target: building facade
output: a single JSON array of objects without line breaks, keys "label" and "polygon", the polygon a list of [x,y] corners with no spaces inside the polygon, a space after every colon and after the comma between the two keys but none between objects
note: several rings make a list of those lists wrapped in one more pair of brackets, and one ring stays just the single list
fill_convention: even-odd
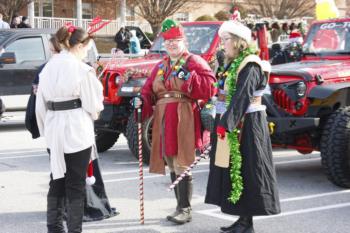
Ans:
[{"label": "building facade", "polygon": [[[116,31],[120,27],[124,25],[138,25],[145,31],[152,32],[151,28],[147,21],[137,15],[137,9],[130,4],[132,0],[46,0],[35,0],[29,5],[27,9],[23,9],[20,13],[22,15],[28,15],[31,21],[30,23],[35,27],[48,27],[55,28],[59,27],[65,23],[70,22],[76,25],[86,27],[91,20],[97,16],[99,16],[106,20],[111,20],[111,23],[99,34],[109,34]],[[171,17],[179,21],[192,21],[203,15],[208,15],[213,16],[220,11],[229,11],[233,3],[239,3],[244,4],[246,0],[190,0],[187,5],[180,9]],[[350,0],[335,0],[341,17],[350,16]]]}]

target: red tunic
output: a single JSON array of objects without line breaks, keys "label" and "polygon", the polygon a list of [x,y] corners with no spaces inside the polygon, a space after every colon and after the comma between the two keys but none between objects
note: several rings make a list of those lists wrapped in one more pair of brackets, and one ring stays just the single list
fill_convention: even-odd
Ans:
[{"label": "red tunic", "polygon": [[[200,117],[199,110],[196,104],[195,100],[207,100],[216,94],[216,89],[213,84],[216,82],[215,76],[206,61],[199,56],[183,54],[188,59],[185,66],[190,73],[189,79],[185,81],[171,75],[171,70],[162,75],[158,72],[160,68],[160,64],[167,65],[170,69],[170,61],[169,57],[165,57],[162,62],[156,65],[152,72],[150,77],[146,82],[141,92],[143,101],[143,120],[149,117],[153,114],[154,116],[152,140],[152,147],[150,165],[150,172],[165,174],[164,162],[162,158],[165,156],[176,156],[179,164],[188,166],[194,161],[195,155],[195,148],[201,149],[203,145],[203,141],[208,142],[210,138],[202,138]],[[184,94],[186,98],[160,98],[161,95],[174,92]],[[152,107],[155,106],[154,113]]]}]

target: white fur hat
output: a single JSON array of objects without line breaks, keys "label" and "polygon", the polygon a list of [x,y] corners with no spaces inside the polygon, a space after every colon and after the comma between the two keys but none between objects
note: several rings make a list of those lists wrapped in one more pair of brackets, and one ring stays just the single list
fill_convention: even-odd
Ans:
[{"label": "white fur hat", "polygon": [[252,33],[250,29],[239,22],[234,20],[230,20],[224,22],[219,29],[219,36],[222,37],[223,32],[227,32],[235,35],[243,39],[248,43],[252,42],[251,41],[252,36],[251,35]]}]

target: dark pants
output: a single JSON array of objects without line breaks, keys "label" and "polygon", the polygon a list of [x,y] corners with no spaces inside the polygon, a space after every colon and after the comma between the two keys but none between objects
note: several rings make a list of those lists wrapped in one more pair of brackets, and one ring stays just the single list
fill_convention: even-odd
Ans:
[{"label": "dark pants", "polygon": [[86,149],[75,153],[66,154],[64,155],[65,159],[66,167],[66,173],[64,178],[53,180],[52,178],[52,174],[50,175],[51,179],[49,184],[50,188],[49,187],[48,197],[65,197],[69,200],[84,198],[85,196],[85,184],[86,174],[90,158],[91,152],[91,147]]},{"label": "dark pants", "polygon": [[51,179],[49,185],[49,190],[47,198],[48,199],[47,218],[48,233],[65,233],[63,225],[64,203],[64,199],[66,199],[67,207],[67,225],[69,233],[78,233],[82,232],[82,222],[84,210],[85,187],[86,183],[85,184],[86,175],[91,153],[91,147],[75,153],[65,154],[64,155],[66,166],[66,170],[65,177],[59,179],[53,180],[51,175]]}]

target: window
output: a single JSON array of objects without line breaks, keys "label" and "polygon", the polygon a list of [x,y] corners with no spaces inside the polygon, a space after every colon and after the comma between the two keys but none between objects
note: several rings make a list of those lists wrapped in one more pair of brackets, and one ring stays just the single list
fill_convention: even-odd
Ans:
[{"label": "window", "polygon": [[126,20],[129,21],[134,21],[135,19],[135,8],[133,7],[129,8],[128,6],[126,9]]},{"label": "window", "polygon": [[[187,41],[187,46],[190,52],[196,54],[202,54],[208,51],[217,32],[220,25],[216,24],[217,25],[190,25],[184,26],[184,29]],[[158,39],[154,42],[150,51],[153,53],[164,53],[165,51],[163,39],[162,37],[158,37]]]},{"label": "window", "polygon": [[176,13],[175,16],[175,20],[179,21],[180,22],[185,22],[189,21],[189,13],[187,12],[178,12],[180,13]]},{"label": "window", "polygon": [[34,6],[35,16],[52,17],[53,15],[53,0],[42,0],[40,1],[38,0],[34,2]]},{"label": "window", "polygon": [[92,5],[91,3],[82,3],[82,18],[85,19],[91,19],[93,18],[93,14]]},{"label": "window", "polygon": [[17,40],[5,48],[7,52],[14,52],[16,57],[16,61],[17,63],[21,63],[27,61],[45,61],[45,55],[43,43],[41,38],[39,37],[34,37],[30,38],[22,38]]}]

